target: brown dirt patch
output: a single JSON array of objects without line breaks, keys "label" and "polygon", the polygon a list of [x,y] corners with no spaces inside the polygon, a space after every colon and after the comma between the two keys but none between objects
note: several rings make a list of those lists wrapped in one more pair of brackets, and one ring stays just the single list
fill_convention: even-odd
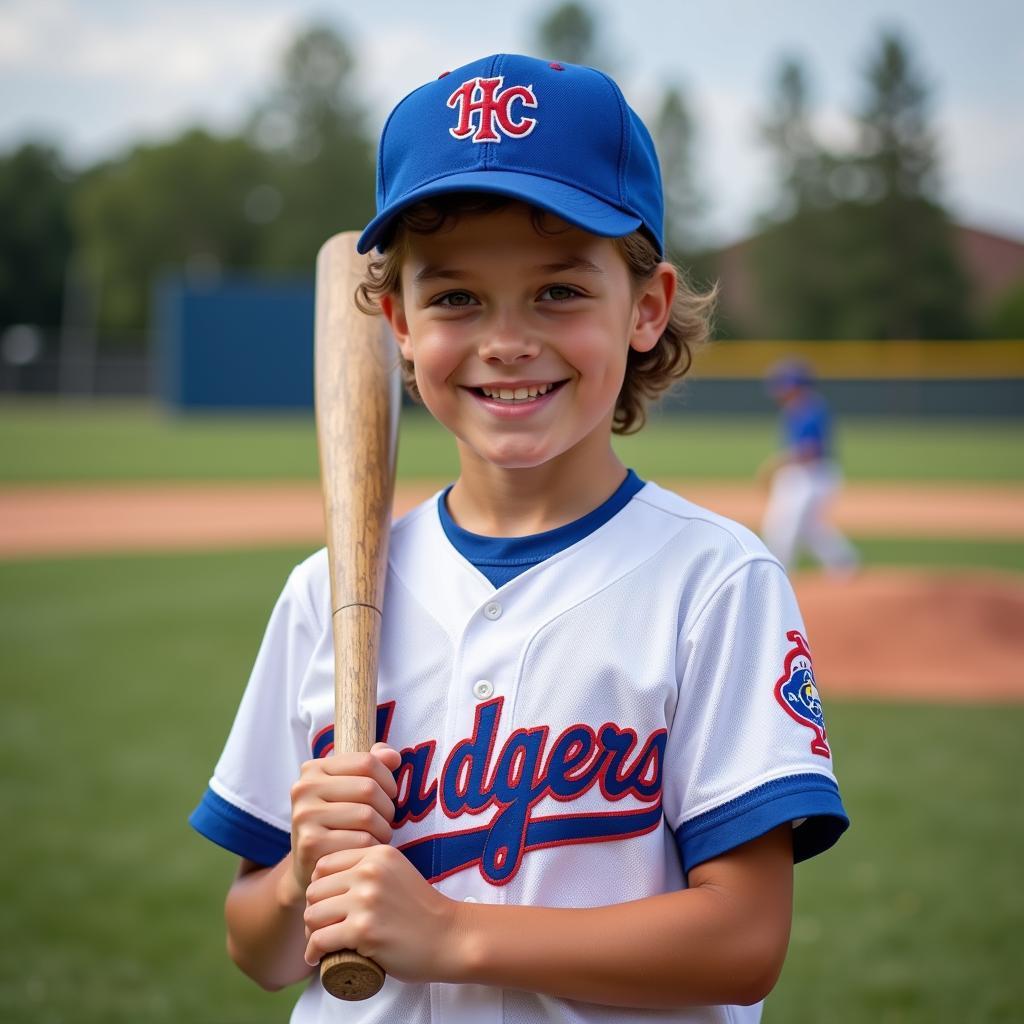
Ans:
[{"label": "brown dirt patch", "polygon": [[815,671],[824,696],[883,699],[933,699],[961,703],[1024,701],[1024,578],[1001,573],[873,569],[841,581],[810,573],[797,575],[794,583],[814,655]]},{"label": "brown dirt patch", "polygon": [[[0,490],[0,558],[125,551],[231,548],[280,543],[316,543],[323,535],[321,500],[317,483],[177,483],[73,486],[19,486]],[[832,512],[839,527],[857,535],[999,538],[1024,540],[1024,486],[994,485],[968,487],[859,484],[845,487]],[[756,529],[765,499],[764,492],[748,484],[670,480],[669,485],[692,500]],[[394,507],[400,515],[432,493],[440,484],[428,481],[400,485]]]},{"label": "brown dirt patch", "polygon": [[[831,510],[831,518],[841,530],[861,536],[1024,539],[1024,486],[1010,484],[958,485],[944,483],[858,483],[844,485]],[[664,484],[697,503],[756,529],[761,519],[767,496],[766,490],[744,483],[686,481],[678,480]]]},{"label": "brown dirt patch", "polygon": [[[992,573],[885,570],[869,570],[842,582],[807,573],[795,579],[824,696],[890,699],[936,699],[961,702],[1024,701],[1024,577]],[[287,484],[185,484],[19,487],[0,490],[0,559],[125,551],[228,549],[268,544],[320,544],[323,533],[320,494],[316,483]],[[857,535],[957,537],[1024,539],[1024,487],[1004,486],[969,487],[852,485],[845,488],[834,510],[838,525]],[[689,482],[676,488],[692,500],[756,528],[765,494],[747,485]],[[436,483],[402,485],[395,500],[399,515],[435,491]]]},{"label": "brown dirt patch", "polygon": [[[318,484],[302,483],[166,483],[143,485],[69,486],[30,486],[0,490],[0,559],[122,552],[229,549],[281,544],[320,544],[324,536],[322,501]],[[432,484],[402,487],[395,500],[395,514],[403,514],[436,490]]]}]

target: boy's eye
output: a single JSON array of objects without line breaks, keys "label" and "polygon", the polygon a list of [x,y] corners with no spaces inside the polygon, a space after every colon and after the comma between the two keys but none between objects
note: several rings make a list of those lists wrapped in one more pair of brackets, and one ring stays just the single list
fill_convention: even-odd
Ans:
[{"label": "boy's eye", "polygon": [[468,292],[460,291],[455,291],[444,294],[435,300],[435,304],[444,307],[462,307],[471,305],[475,303],[475,299]]},{"label": "boy's eye", "polygon": [[580,293],[577,289],[567,285],[553,285],[544,289],[541,294],[541,298],[547,298],[556,301],[562,301],[580,296]]}]

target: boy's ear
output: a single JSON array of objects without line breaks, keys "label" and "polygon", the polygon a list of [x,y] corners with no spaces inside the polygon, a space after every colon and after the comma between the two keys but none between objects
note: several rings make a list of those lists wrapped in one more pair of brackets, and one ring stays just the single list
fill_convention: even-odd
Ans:
[{"label": "boy's ear", "polygon": [[677,277],[673,264],[664,261],[658,265],[650,278],[641,286],[634,300],[634,313],[630,339],[630,347],[641,352],[647,352],[654,348],[664,331],[670,317],[677,287]]},{"label": "boy's ear", "polygon": [[379,299],[380,308],[391,329],[402,356],[408,361],[412,361],[411,347],[407,320],[404,309],[404,304],[401,297],[393,294],[386,294]]}]

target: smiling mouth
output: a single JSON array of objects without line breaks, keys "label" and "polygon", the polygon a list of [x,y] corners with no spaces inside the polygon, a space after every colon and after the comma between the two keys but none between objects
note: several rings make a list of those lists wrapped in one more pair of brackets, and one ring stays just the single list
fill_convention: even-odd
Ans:
[{"label": "smiling mouth", "polygon": [[478,387],[470,389],[477,394],[486,398],[512,404],[529,402],[534,401],[561,388],[568,380],[563,380],[553,383],[512,388]]}]

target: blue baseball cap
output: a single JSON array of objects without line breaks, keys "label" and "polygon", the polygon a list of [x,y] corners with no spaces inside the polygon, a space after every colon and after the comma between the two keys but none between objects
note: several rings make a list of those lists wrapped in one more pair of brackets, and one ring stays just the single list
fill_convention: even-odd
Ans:
[{"label": "blue baseball cap", "polygon": [[362,233],[357,246],[360,253],[387,246],[398,215],[413,203],[448,193],[469,191],[502,195],[545,209],[577,227],[600,236],[620,237],[642,228],[663,253],[663,196],[658,160],[650,134],[610,76],[591,68],[501,53],[480,59],[450,72],[410,93],[393,110],[382,131],[377,162],[377,214]]},{"label": "blue baseball cap", "polygon": [[794,358],[785,360],[774,365],[768,372],[766,384],[770,393],[774,394],[797,388],[809,387],[815,382],[814,373],[809,363],[799,359]]}]

